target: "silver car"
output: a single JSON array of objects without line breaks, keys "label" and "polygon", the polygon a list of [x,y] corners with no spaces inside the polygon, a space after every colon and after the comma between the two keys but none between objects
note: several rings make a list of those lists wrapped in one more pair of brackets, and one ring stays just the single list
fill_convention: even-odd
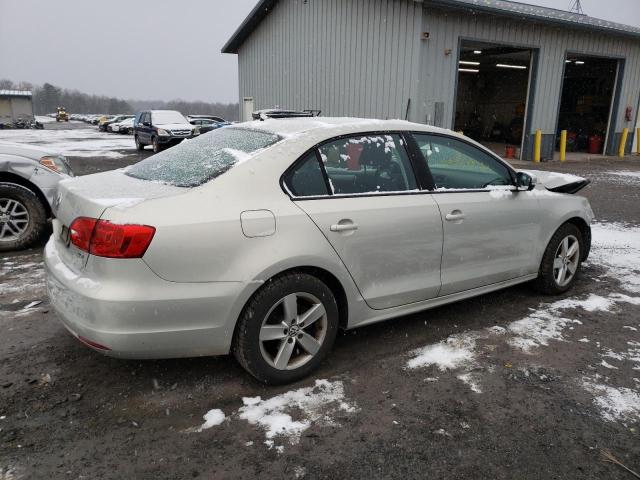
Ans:
[{"label": "silver car", "polygon": [[65,157],[45,150],[13,144],[0,143],[0,252],[32,247],[44,234],[52,211],[51,206],[59,181],[73,175]]},{"label": "silver car", "polygon": [[124,169],[61,182],[54,232],[44,251],[51,301],[67,329],[83,343],[105,354],[125,358],[157,358],[233,354],[259,380],[271,383],[291,382],[310,373],[330,351],[339,328],[349,329],[449,303],[530,281],[544,293],[559,294],[570,288],[590,250],[592,211],[587,200],[573,194],[589,182],[571,175],[516,171],[481,145],[451,131],[400,121],[312,118],[256,121],[216,130]]}]

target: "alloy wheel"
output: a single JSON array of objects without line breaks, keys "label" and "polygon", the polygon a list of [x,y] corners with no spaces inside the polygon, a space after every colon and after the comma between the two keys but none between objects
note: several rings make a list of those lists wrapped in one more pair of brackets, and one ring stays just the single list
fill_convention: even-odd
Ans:
[{"label": "alloy wheel", "polygon": [[555,254],[553,268],[553,275],[557,286],[564,287],[572,281],[576,273],[580,259],[580,245],[578,239],[572,235],[567,235],[560,243]]},{"label": "alloy wheel", "polygon": [[24,204],[14,199],[4,198],[0,198],[0,241],[14,241],[20,238],[27,230],[29,223],[29,212]]},{"label": "alloy wheel", "polygon": [[299,292],[290,294],[281,299],[269,310],[262,323],[259,336],[261,354],[266,362],[273,367],[280,370],[294,370],[309,362],[319,351],[324,343],[328,326],[327,313],[321,301],[312,294]]}]

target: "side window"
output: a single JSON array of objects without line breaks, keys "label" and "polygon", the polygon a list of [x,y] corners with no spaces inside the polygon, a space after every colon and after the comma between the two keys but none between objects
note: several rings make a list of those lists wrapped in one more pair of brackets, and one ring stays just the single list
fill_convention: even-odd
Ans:
[{"label": "side window", "polygon": [[142,115],[141,123],[148,122],[150,122],[150,114],[151,113],[147,112]]},{"label": "side window", "polygon": [[466,143],[453,138],[436,136],[425,134],[414,134],[415,139],[426,161],[435,183],[437,189],[483,189],[493,185],[503,186],[513,184],[508,168],[491,156],[479,149]]},{"label": "side window", "polygon": [[358,194],[384,192],[399,192],[417,189],[416,181],[401,136],[393,134],[361,135],[339,139],[322,145],[319,150],[334,194]]},{"label": "side window", "polygon": [[285,179],[285,184],[291,193],[297,197],[320,196],[328,195],[327,186],[319,163],[315,152],[311,152],[292,170],[288,173]]}]

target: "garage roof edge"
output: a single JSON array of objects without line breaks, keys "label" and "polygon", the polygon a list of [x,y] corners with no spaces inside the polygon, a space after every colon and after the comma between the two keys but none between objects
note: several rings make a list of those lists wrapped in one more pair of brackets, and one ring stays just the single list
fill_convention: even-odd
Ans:
[{"label": "garage roof edge", "polygon": [[[628,36],[640,39],[640,28],[552,8],[543,7],[503,0],[414,0],[425,5],[438,6],[447,8],[469,10],[541,22],[547,24],[564,26],[608,33],[614,35]],[[221,51],[225,53],[237,54],[241,46],[277,4],[279,0],[260,0],[223,47]]]}]

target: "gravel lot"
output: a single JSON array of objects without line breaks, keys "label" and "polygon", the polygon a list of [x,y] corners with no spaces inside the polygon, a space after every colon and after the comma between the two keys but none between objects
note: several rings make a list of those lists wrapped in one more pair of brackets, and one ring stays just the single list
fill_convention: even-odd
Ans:
[{"label": "gravel lot", "polygon": [[[624,479],[633,477],[618,466],[602,461],[600,449],[607,449],[631,469],[640,471],[640,161],[602,159],[585,163],[543,164],[539,168],[575,173],[594,181],[585,191],[597,216],[593,252],[575,288],[564,297],[542,297],[526,285],[339,335],[333,353],[313,378],[285,387],[263,387],[246,375],[231,357],[138,362],[107,359],[81,345],[68,334],[49,307],[44,287],[41,248],[0,256],[0,478],[170,479],[185,478],[413,478]],[[39,137],[12,140],[64,145],[76,172],[82,174],[122,167],[152,153],[136,154],[131,137],[98,134],[79,123],[73,137],[46,129]],[[129,139],[131,146],[112,144]]]}]

